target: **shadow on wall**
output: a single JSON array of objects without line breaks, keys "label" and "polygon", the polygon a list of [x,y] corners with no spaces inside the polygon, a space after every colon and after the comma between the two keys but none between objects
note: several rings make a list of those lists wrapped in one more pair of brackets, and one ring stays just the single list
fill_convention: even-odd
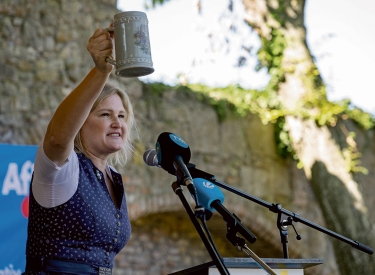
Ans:
[{"label": "shadow on wall", "polygon": [[[356,202],[352,192],[354,192],[339,179],[328,171],[324,163],[320,162],[315,162],[312,168],[312,187],[322,210],[328,228],[337,233],[354,241],[359,242],[374,249],[375,239],[371,229],[372,227],[365,213],[356,207]],[[341,274],[375,274],[375,264],[374,257],[352,247],[348,244],[333,238],[333,244],[335,254]],[[362,270],[358,270],[358,265],[352,265],[359,260],[364,264],[359,265]]]}]

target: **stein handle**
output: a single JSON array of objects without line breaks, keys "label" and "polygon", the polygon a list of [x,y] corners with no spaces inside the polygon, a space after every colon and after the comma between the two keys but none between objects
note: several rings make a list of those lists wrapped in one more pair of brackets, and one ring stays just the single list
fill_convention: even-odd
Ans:
[{"label": "stein handle", "polygon": [[[105,61],[115,66],[116,66],[116,61],[111,57],[109,56],[105,58]],[[114,27],[112,26],[104,29],[107,30],[109,32],[114,32]]]},{"label": "stein handle", "polygon": [[112,57],[109,56],[105,58],[105,61],[115,66],[116,66],[116,62],[113,58],[112,60]]}]

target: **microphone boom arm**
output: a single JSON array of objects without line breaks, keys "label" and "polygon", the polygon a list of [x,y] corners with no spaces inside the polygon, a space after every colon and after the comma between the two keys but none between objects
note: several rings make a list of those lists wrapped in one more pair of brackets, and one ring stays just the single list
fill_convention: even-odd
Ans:
[{"label": "microphone boom arm", "polygon": [[353,247],[368,254],[372,255],[374,251],[373,248],[370,247],[348,238],[328,229],[301,217],[297,214],[281,207],[281,205],[267,202],[256,197],[224,183],[216,180],[215,176],[211,174],[201,170],[197,169],[195,165],[190,162],[187,166],[193,178],[197,177],[206,179],[212,182],[218,186],[231,192],[235,194],[245,198],[267,208],[271,211],[275,213],[281,213],[287,216],[292,218],[294,222],[300,222],[310,227],[328,235],[349,244]]}]

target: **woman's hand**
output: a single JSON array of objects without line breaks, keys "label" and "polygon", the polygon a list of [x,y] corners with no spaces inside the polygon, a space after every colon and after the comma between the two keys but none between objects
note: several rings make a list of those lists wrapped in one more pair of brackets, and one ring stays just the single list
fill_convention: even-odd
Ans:
[{"label": "woman's hand", "polygon": [[96,67],[100,72],[105,73],[109,73],[113,70],[113,66],[105,60],[109,56],[113,58],[114,49],[113,40],[108,30],[104,29],[97,29],[91,37],[88,42],[87,49],[92,57]]}]

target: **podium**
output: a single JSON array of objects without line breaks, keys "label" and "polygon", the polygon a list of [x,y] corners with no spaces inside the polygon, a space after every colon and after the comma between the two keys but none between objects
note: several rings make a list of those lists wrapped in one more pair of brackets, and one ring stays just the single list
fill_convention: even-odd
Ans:
[{"label": "podium", "polygon": [[[266,263],[277,275],[304,275],[304,269],[324,263],[321,259],[306,259],[262,258],[262,261]],[[223,262],[231,275],[264,275],[268,273],[260,267],[254,259],[250,258],[223,258]],[[213,261],[202,264],[193,267],[169,274],[170,275],[220,275],[219,270],[215,266]]]}]

